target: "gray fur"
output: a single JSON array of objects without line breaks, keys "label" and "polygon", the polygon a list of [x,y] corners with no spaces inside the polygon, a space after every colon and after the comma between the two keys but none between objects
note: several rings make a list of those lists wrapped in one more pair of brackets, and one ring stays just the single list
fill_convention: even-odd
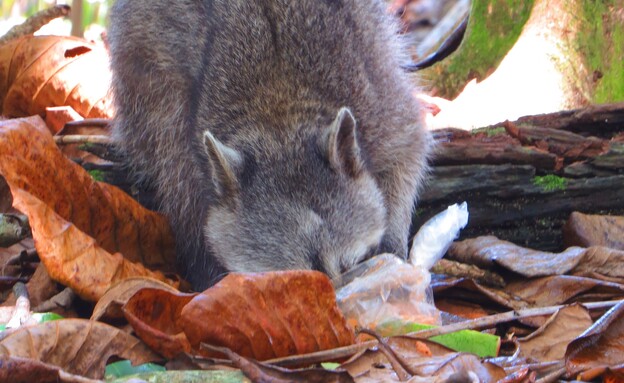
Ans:
[{"label": "gray fur", "polygon": [[208,286],[226,271],[255,271],[298,268],[320,269],[333,276],[374,252],[389,251],[405,257],[412,208],[426,168],[429,138],[421,123],[420,110],[408,77],[401,71],[402,51],[393,21],[385,13],[383,0],[117,0],[112,11],[109,31],[116,107],[115,136],[139,175],[156,187],[162,212],[169,217],[175,232],[180,269],[197,290]]}]

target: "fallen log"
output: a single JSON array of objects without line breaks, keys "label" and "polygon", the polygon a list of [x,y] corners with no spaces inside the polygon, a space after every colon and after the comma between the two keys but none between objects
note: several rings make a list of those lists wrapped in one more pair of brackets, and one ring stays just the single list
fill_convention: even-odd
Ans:
[{"label": "fallen log", "polygon": [[536,116],[529,116],[470,132],[448,129],[433,132],[439,143],[433,163],[432,176],[422,194],[413,220],[415,229],[436,213],[457,202],[467,201],[470,213],[469,225],[462,232],[462,238],[491,234],[518,244],[544,250],[557,251],[563,248],[562,227],[572,211],[596,214],[624,214],[624,143],[620,142],[624,128],[624,103],[593,106],[583,109]]}]

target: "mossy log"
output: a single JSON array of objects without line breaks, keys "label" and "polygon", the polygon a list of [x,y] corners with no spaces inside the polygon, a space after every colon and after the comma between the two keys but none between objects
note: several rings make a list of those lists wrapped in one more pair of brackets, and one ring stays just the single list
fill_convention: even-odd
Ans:
[{"label": "mossy log", "polygon": [[440,140],[433,164],[432,176],[420,199],[414,219],[414,228],[419,227],[424,221],[453,203],[467,201],[470,213],[469,225],[462,233],[463,237],[492,234],[519,244],[546,250],[559,250],[562,246],[561,227],[572,211],[606,214],[624,214],[624,103],[590,107],[585,109],[522,118],[518,120],[470,132],[450,129],[436,131],[435,136]]},{"label": "mossy log", "polygon": [[438,128],[447,127],[473,128],[523,116],[580,108],[593,104],[619,102],[624,101],[624,25],[621,11],[624,7],[624,0],[535,0],[531,1],[513,0],[472,0],[470,17],[464,39],[457,51],[438,64],[420,72],[432,95],[454,100],[451,106],[442,110],[432,123]]}]

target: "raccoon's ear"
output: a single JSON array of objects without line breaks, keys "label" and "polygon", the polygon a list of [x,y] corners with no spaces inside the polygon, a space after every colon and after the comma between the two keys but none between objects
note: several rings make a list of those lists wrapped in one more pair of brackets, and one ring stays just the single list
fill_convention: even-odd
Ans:
[{"label": "raccoon's ear", "polygon": [[243,159],[239,152],[225,145],[215,138],[209,131],[204,131],[204,143],[209,163],[211,178],[218,196],[223,197],[234,196],[238,191],[237,169],[242,165]]},{"label": "raccoon's ear", "polygon": [[330,166],[337,172],[344,172],[352,177],[357,177],[365,167],[357,140],[356,127],[356,122],[354,116],[348,108],[342,107],[338,112],[336,117],[324,135],[323,146]]}]

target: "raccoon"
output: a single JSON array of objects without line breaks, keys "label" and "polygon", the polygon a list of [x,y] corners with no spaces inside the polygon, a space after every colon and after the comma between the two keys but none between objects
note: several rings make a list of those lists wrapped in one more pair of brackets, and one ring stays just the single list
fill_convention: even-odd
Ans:
[{"label": "raccoon", "polygon": [[206,288],[230,271],[253,272],[281,269],[316,269],[333,277],[367,257],[384,251],[406,257],[408,233],[416,197],[426,172],[430,138],[421,121],[421,108],[414,96],[413,82],[400,68],[406,61],[394,21],[386,12],[383,0],[117,0],[111,11],[109,38],[115,107],[114,136],[139,178],[155,188],[161,211],[169,218],[176,236],[179,269],[197,290]]}]

